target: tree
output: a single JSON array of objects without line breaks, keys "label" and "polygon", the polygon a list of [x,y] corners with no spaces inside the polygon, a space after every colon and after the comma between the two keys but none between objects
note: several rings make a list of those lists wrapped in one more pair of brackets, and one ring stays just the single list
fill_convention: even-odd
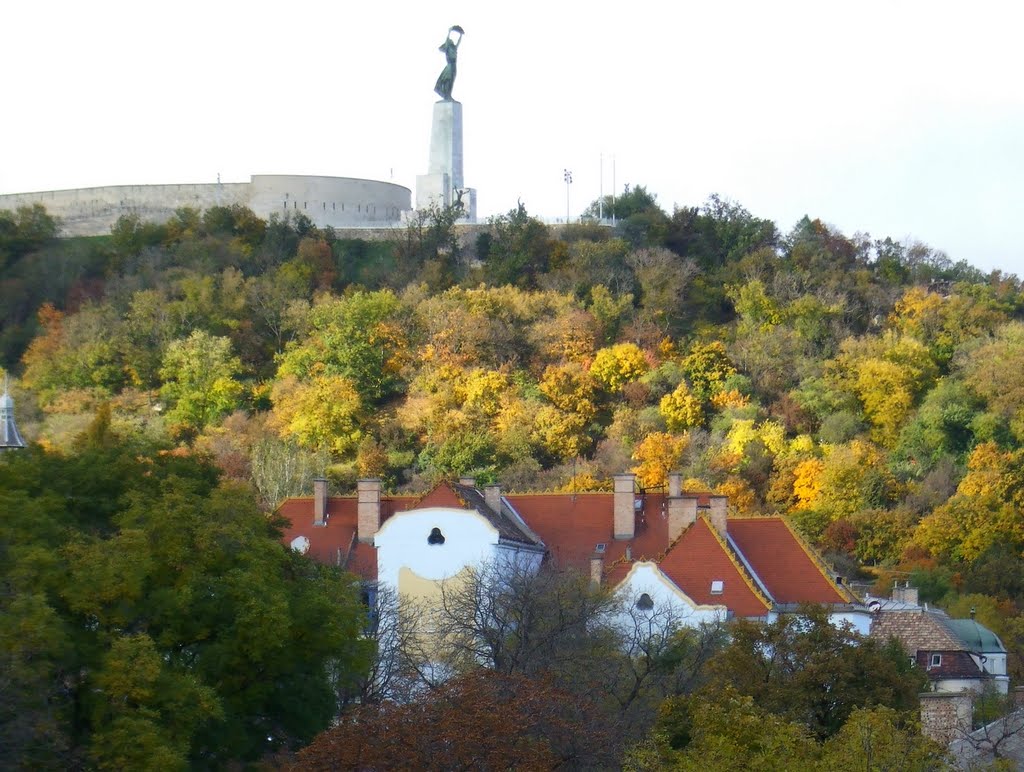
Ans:
[{"label": "tree", "polygon": [[362,406],[360,397],[350,380],[344,376],[314,373],[304,383],[291,376],[275,382],[271,396],[274,406],[269,425],[277,428],[283,439],[294,439],[300,446],[316,451],[325,451],[337,455],[343,455],[352,451],[357,447],[361,437],[357,419]]},{"label": "tree", "polygon": [[[0,698],[0,711],[37,720],[32,726],[4,726],[5,758],[17,766],[54,765],[76,767],[87,759],[98,768],[159,768],[222,767],[306,742],[336,716],[337,693],[367,666],[368,645],[360,639],[364,616],[352,580],[333,567],[320,566],[282,547],[278,530],[241,486],[219,484],[215,468],[189,454],[159,452],[141,443],[124,444],[107,431],[95,431],[74,455],[64,456],[31,449],[0,463],[0,499],[5,515],[0,521],[0,637],[4,677],[14,687]],[[54,745],[43,755],[39,750],[52,739]]]},{"label": "tree", "polygon": [[900,710],[911,710],[917,706],[917,695],[924,685],[924,674],[912,666],[898,644],[884,644],[858,634],[849,628],[832,625],[825,608],[807,607],[798,615],[782,615],[772,622],[737,621],[732,628],[732,642],[711,664],[711,682],[718,688],[729,686],[752,698],[759,707],[799,724],[820,740],[830,737],[840,730],[855,708],[881,705]]},{"label": "tree", "polygon": [[509,284],[525,287],[536,286],[537,278],[547,272],[552,245],[547,228],[541,221],[528,215],[525,207],[521,203],[516,209],[512,209],[508,213],[491,218],[486,253],[477,255],[479,259],[484,261],[487,267],[486,276],[488,284],[499,285]]},{"label": "tree", "polygon": [[160,373],[164,382],[160,396],[171,403],[167,416],[171,422],[186,431],[196,431],[237,409],[244,389],[237,378],[242,369],[240,360],[232,354],[230,340],[197,330],[187,338],[172,342],[164,355]]},{"label": "tree", "polygon": [[306,339],[290,342],[281,358],[277,377],[295,376],[302,382],[317,374],[345,377],[350,381],[366,405],[373,405],[392,395],[400,383],[400,373],[407,354],[407,329],[397,297],[388,290],[368,293],[357,291],[345,297],[321,296],[313,307],[308,318],[309,331]]},{"label": "tree", "polygon": [[456,677],[406,703],[375,703],[364,705],[344,716],[338,725],[319,736],[297,755],[296,769],[311,770],[362,769],[473,770],[546,769],[605,766],[613,761],[605,743],[587,719],[587,706],[545,679],[478,669]]},{"label": "tree", "polygon": [[596,354],[589,373],[611,393],[620,392],[625,384],[638,379],[651,368],[642,350],[635,343],[619,343],[599,350]]}]

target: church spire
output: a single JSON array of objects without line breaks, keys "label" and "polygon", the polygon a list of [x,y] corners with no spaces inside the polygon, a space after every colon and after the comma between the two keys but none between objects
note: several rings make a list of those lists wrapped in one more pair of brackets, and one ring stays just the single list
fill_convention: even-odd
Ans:
[{"label": "church spire", "polygon": [[0,397],[0,450],[25,448],[27,444],[21,435],[16,425],[14,413],[14,403],[9,393],[9,385],[7,376],[5,376],[3,393]]}]

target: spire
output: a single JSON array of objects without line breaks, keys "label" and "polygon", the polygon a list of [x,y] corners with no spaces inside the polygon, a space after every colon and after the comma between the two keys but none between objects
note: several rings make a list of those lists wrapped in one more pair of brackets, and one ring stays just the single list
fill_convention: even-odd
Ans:
[{"label": "spire", "polygon": [[8,377],[5,376],[3,393],[0,397],[0,450],[25,448],[27,444],[21,435],[15,422],[14,409],[14,403],[9,393]]}]

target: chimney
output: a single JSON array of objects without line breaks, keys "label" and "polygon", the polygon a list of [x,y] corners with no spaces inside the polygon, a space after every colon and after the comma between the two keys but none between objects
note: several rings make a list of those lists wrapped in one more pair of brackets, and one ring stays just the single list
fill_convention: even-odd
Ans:
[{"label": "chimney", "polygon": [[708,514],[711,524],[723,538],[727,535],[727,496],[722,496],[714,495],[710,497],[710,505]]},{"label": "chimney", "polygon": [[590,576],[591,586],[596,588],[601,586],[603,577],[604,561],[602,554],[594,553],[590,560]]},{"label": "chimney", "polygon": [[919,597],[918,588],[911,587],[908,581],[901,588],[897,581],[894,585],[892,593],[892,600],[919,606]]},{"label": "chimney", "polygon": [[944,746],[967,735],[972,730],[973,708],[973,696],[969,691],[962,692],[928,692],[920,694],[921,728],[924,735]]},{"label": "chimney", "polygon": [[314,496],[314,526],[322,526],[326,525],[328,515],[327,511],[328,481],[324,478],[320,477],[313,480]]},{"label": "chimney", "polygon": [[382,483],[380,477],[357,480],[357,534],[360,542],[372,544],[375,534],[380,529],[381,515],[381,491]]},{"label": "chimney", "polygon": [[485,486],[483,491],[485,500],[488,506],[497,513],[500,513],[501,509],[501,486],[496,484]]},{"label": "chimney", "polygon": [[682,492],[682,474],[679,472],[672,472],[668,474],[668,497],[679,497]]},{"label": "chimney", "polygon": [[614,474],[614,493],[613,497],[614,507],[614,517],[613,521],[614,536],[615,540],[628,540],[634,538],[635,532],[635,502],[634,489],[635,475],[631,473]]},{"label": "chimney", "polygon": [[694,523],[697,517],[697,497],[693,495],[677,496],[668,499],[668,537],[670,543],[676,540],[688,526]]},{"label": "chimney", "polygon": [[461,476],[458,481],[459,484],[466,487],[475,487],[475,478],[471,476]]}]

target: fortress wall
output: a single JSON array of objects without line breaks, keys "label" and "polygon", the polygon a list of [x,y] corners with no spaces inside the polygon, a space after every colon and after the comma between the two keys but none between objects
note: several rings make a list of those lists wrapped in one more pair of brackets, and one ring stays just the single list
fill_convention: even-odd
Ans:
[{"label": "fortress wall", "polygon": [[249,183],[208,183],[201,184],[110,186],[16,194],[0,195],[0,209],[10,210],[39,203],[51,214],[61,219],[63,236],[90,236],[107,234],[121,215],[136,214],[145,221],[163,222],[169,219],[177,208],[188,207],[203,209],[218,205],[247,204]]},{"label": "fortress wall", "polygon": [[286,212],[301,213],[308,217],[319,227],[342,227],[386,225],[399,222],[402,212],[411,209],[411,190],[392,183],[352,178],[294,175],[254,175],[252,179],[249,206],[264,219],[274,212],[282,214]]},{"label": "fortress wall", "polygon": [[113,186],[0,195],[0,210],[10,210],[39,203],[62,222],[62,236],[86,236],[105,235],[122,215],[135,214],[145,221],[166,222],[181,207],[204,209],[220,205],[242,204],[249,207],[259,216],[266,219],[273,213],[302,212],[319,227],[378,227],[398,223],[402,212],[411,208],[411,190],[392,183],[350,178],[286,175],[256,175],[250,183],[223,183]]}]

